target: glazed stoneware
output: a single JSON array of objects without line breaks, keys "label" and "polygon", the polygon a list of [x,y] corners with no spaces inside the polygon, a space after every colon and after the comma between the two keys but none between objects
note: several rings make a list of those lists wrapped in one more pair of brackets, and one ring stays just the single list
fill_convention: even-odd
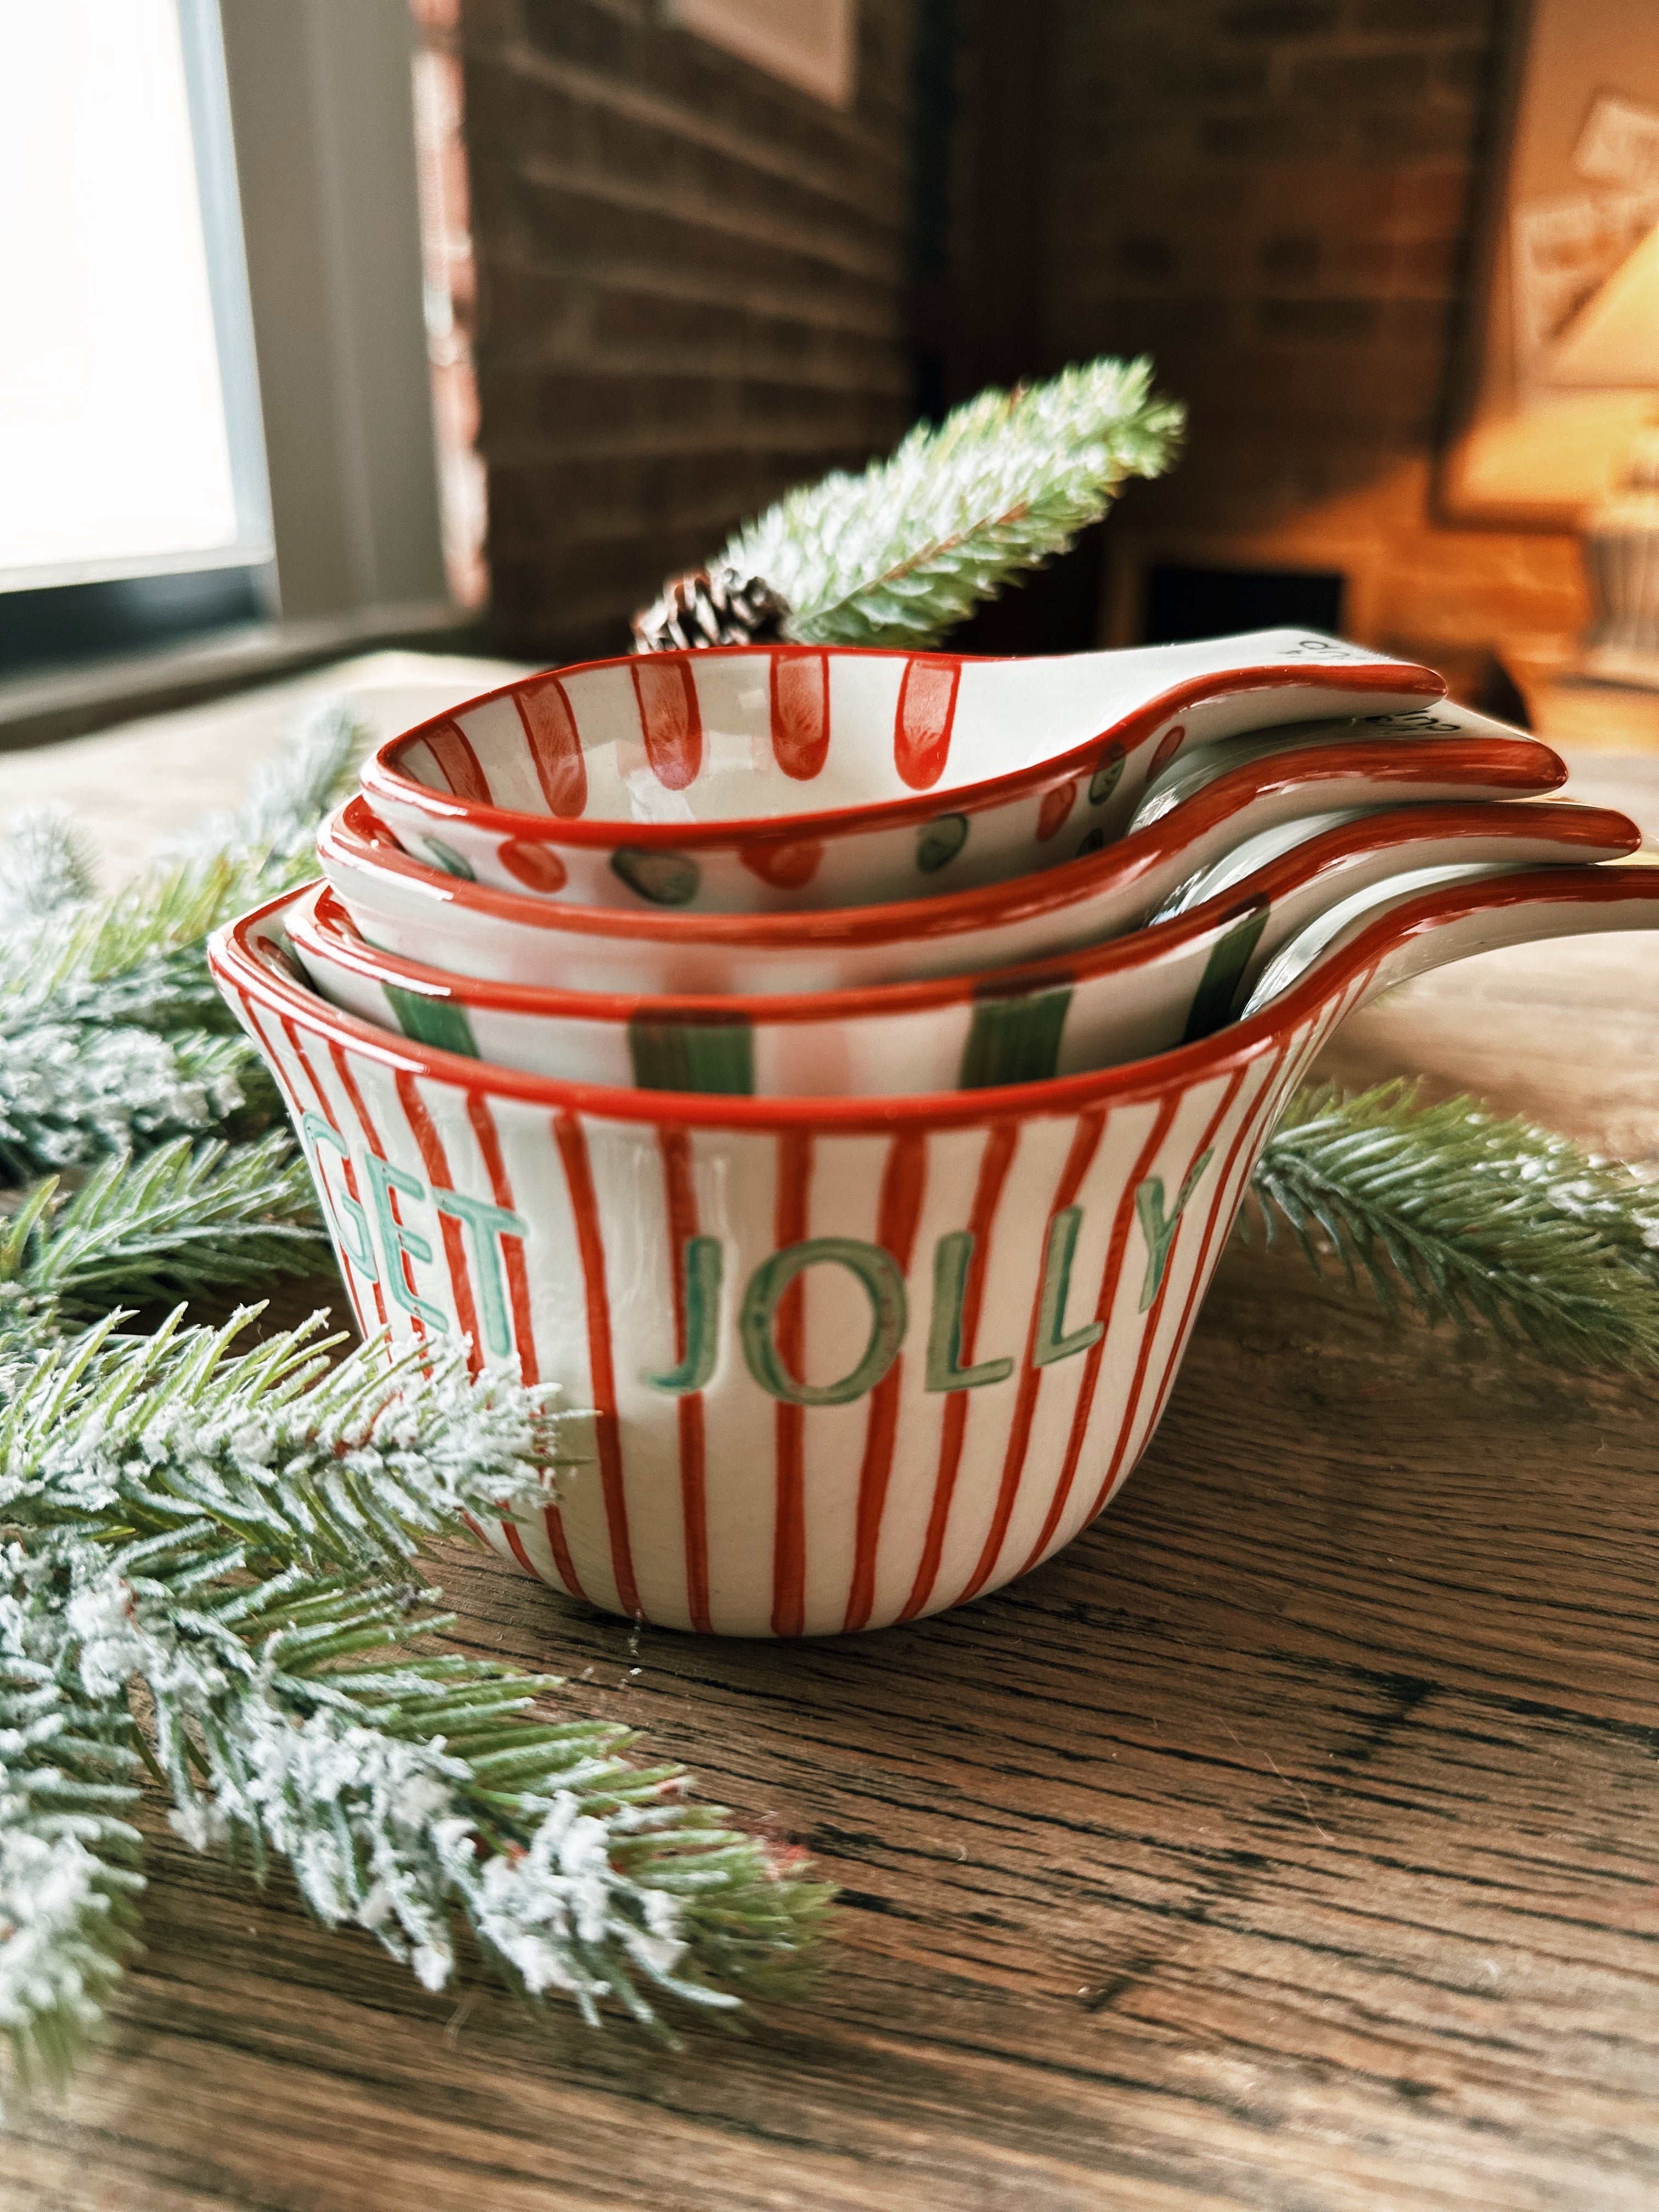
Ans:
[{"label": "glazed stoneware", "polygon": [[1014,882],[892,905],[811,913],[732,915],[592,908],[520,895],[447,876],[405,856],[361,797],[335,812],[318,841],[322,867],[362,935],[380,948],[471,978],[588,991],[735,995],[858,988],[1047,958],[1137,927],[1194,871],[1220,858],[1255,829],[1312,813],[1419,801],[1513,797],[1558,788],[1567,771],[1549,748],[1459,708],[1436,710],[1456,729],[1432,736],[1346,731],[1327,742],[1271,751],[1218,775],[1144,829],[1085,857]]},{"label": "glazed stoneware", "polygon": [[384,744],[364,769],[363,785],[380,817],[410,854],[479,883],[580,905],[738,913],[896,902],[1002,880],[1069,859],[1121,834],[1146,780],[1186,748],[1271,724],[1421,708],[1444,690],[1431,670],[1288,629],[1195,643],[1050,659],[998,660],[879,649],[767,646],[635,656],[550,672],[501,689]]},{"label": "glazed stoneware", "polygon": [[1150,1061],[1018,1088],[890,1100],[719,1098],[574,1085],[513,1073],[376,1030],[296,984],[280,943],[285,902],[273,902],[214,941],[215,972],[280,1082],[312,1162],[360,1321],[397,1337],[464,1338],[592,1410],[592,1455],[540,1520],[495,1532],[526,1571],[607,1611],[683,1628],[763,1637],[867,1628],[933,1613],[1003,1584],[1055,1552],[1098,1513],[1146,1448],[1255,1158],[1282,1104],[1342,1015],[1376,988],[1455,954],[1529,937],[1659,925],[1659,870],[1613,866],[1528,872],[1427,892],[1364,929],[1253,1018]]},{"label": "glazed stoneware", "polygon": [[1513,866],[1601,860],[1636,851],[1641,834],[1623,815],[1563,802],[1503,807],[1481,803],[1395,809],[1328,823],[1285,823],[1250,842],[1279,848],[1167,921],[1052,961],[933,981],[744,1000],[592,994],[471,982],[368,947],[326,890],[299,900],[286,925],[307,979],[332,1004],[402,1034],[526,1072],[613,1085],[757,1096],[876,1095],[985,1087],[1080,1072],[1163,1050],[1218,1028],[1279,949],[1324,908],[1368,886],[1428,866]]}]

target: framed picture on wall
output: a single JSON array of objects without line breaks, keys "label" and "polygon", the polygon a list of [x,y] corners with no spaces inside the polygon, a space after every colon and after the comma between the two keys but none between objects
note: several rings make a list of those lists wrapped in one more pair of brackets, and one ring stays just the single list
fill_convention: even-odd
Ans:
[{"label": "framed picture on wall", "polygon": [[1479,228],[1477,277],[1449,435],[1440,459],[1438,501],[1448,520],[1505,528],[1573,529],[1587,508],[1617,488],[1637,438],[1659,421],[1659,6],[1630,0],[1533,0],[1514,9],[1505,109],[1486,208]]},{"label": "framed picture on wall", "polygon": [[758,68],[793,84],[830,106],[844,108],[850,103],[854,88],[855,48],[854,0],[662,0],[662,20],[690,30]]}]

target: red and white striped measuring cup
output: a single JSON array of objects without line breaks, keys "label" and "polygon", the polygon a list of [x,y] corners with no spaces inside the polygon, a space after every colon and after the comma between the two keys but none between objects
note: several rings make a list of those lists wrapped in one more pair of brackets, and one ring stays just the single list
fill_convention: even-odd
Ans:
[{"label": "red and white striped measuring cup", "polygon": [[470,1339],[477,1358],[508,1359],[592,1413],[592,1456],[538,1522],[496,1531],[501,1547],[556,1589],[639,1620],[720,1634],[793,1636],[878,1627],[955,1606],[1033,1569],[1096,1517],[1152,1436],[1250,1171],[1283,1104],[1343,1015],[1383,985],[1467,953],[1538,937],[1659,926],[1659,869],[1559,866],[1412,894],[1340,934],[1278,1000],[1207,1039],[1146,1060],[1045,1082],[928,1097],[767,1099],[599,1088],[520,1074],[386,1032],[332,1008],[296,981],[281,944],[285,898],[222,932],[210,955],[222,989],[271,1066],[313,1164],[352,1301],[364,1328]]}]

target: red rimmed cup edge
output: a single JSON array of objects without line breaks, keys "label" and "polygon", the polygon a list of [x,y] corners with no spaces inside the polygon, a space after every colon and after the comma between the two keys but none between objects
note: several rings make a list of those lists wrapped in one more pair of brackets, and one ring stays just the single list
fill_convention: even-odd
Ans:
[{"label": "red rimmed cup edge", "polygon": [[[1025,920],[1076,903],[1110,884],[1130,884],[1253,799],[1268,793],[1331,780],[1335,771],[1398,785],[1454,781],[1457,770],[1468,781],[1528,797],[1560,787],[1569,770],[1551,748],[1520,733],[1512,738],[1365,738],[1273,757],[1228,770],[1153,823],[1091,854],[1036,873],[927,898],[795,913],[655,913],[557,902],[441,874],[404,852],[362,795],[346,801],[325,823],[318,845],[350,867],[381,870],[436,901],[465,906],[510,924],[556,932],[678,944],[692,941],[729,947],[854,945],[950,936]],[[1317,750],[1317,775],[1305,765]]]},{"label": "red rimmed cup edge", "polygon": [[[358,975],[471,1007],[560,1018],[694,1024],[740,1018],[750,1026],[789,1025],[908,1013],[1093,980],[1175,951],[1238,909],[1280,899],[1363,853],[1390,849],[1412,840],[1482,836],[1527,840],[1553,835],[1565,846],[1595,847],[1597,859],[1630,855],[1640,848],[1642,832],[1620,812],[1568,801],[1518,807],[1472,800],[1385,811],[1327,830],[1175,918],[1072,951],[975,971],[971,975],[815,992],[756,994],[649,994],[570,990],[458,976],[368,945],[331,886],[306,886],[300,896],[319,889],[317,906],[333,957]],[[1425,855],[1413,867],[1435,865]]]},{"label": "red rimmed cup edge", "polygon": [[[1116,744],[1126,758],[1152,739],[1163,722],[1200,704],[1266,690],[1392,690],[1427,704],[1445,696],[1444,679],[1422,665],[1384,659],[1357,664],[1278,663],[1188,678],[1060,754],[1000,775],[956,787],[936,785],[915,794],[801,814],[731,818],[681,824],[530,813],[436,792],[401,770],[393,757],[459,717],[554,677],[562,680],[635,664],[640,656],[626,655],[536,673],[477,696],[380,744],[364,763],[360,781],[365,795],[409,806],[437,824],[460,821],[504,839],[605,849],[617,844],[678,852],[815,842],[925,823],[945,812],[970,814],[1091,771],[1103,746]],[[911,649],[786,644],[708,648],[649,656],[653,661],[692,663],[711,657],[829,654],[915,660],[958,666],[1016,657],[933,654]]]},{"label": "red rimmed cup edge", "polygon": [[1111,1067],[1000,1088],[869,1099],[847,1097],[760,1098],[627,1089],[530,1075],[401,1037],[341,1012],[258,957],[252,941],[301,895],[286,891],[215,933],[208,946],[210,964],[227,996],[253,1000],[399,1073],[417,1074],[459,1091],[479,1090],[548,1110],[563,1109],[629,1124],[770,1130],[820,1127],[850,1134],[890,1132],[896,1127],[971,1127],[1013,1116],[1067,1115],[1101,1099],[1134,1103],[1273,1049],[1322,1007],[1421,934],[1467,915],[1529,902],[1590,907],[1632,902],[1652,908],[1653,927],[1659,927],[1659,866],[1550,866],[1425,892],[1373,923],[1257,1015],[1192,1044]]}]

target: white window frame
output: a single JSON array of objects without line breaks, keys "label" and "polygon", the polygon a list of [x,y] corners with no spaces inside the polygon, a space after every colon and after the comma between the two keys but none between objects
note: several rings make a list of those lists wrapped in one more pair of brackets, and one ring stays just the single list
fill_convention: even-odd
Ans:
[{"label": "white window frame", "polygon": [[284,620],[447,604],[430,380],[426,343],[412,92],[415,27],[405,0],[219,0],[260,396],[277,590]]},{"label": "white window frame", "polygon": [[[242,545],[210,564],[242,569],[258,580],[267,619],[101,660],[0,679],[0,749],[76,733],[151,708],[181,703],[377,642],[450,641],[477,618],[453,602],[446,574],[422,258],[413,87],[416,33],[408,0],[179,0]],[[159,559],[132,579],[139,590],[182,565]]]}]

